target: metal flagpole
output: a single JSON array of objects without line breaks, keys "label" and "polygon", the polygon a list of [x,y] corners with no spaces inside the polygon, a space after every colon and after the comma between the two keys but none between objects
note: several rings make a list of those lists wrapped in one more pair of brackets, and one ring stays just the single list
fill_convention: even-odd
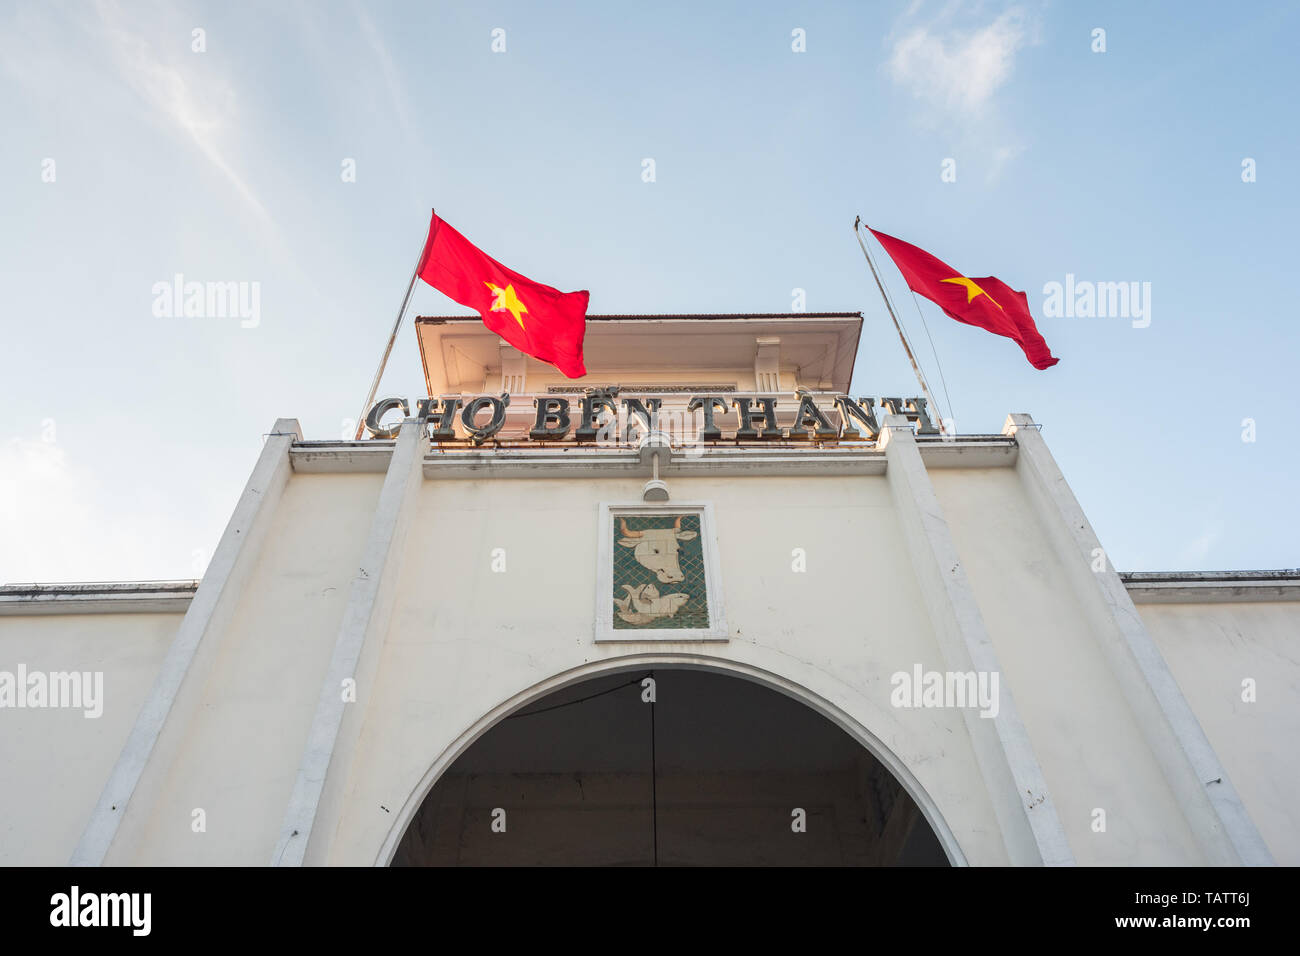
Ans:
[{"label": "metal flagpole", "polygon": [[360,440],[367,415],[374,402],[378,386],[390,355],[410,298],[427,250],[427,240],[426,247],[422,249],[419,259],[410,280],[384,353],[369,390],[368,396],[359,416],[354,440]]},{"label": "metal flagpole", "polygon": [[859,230],[860,215],[854,221],[854,231],[890,315],[892,319],[921,388],[935,414],[940,434],[945,434],[945,426],[943,416],[926,382],[900,324],[893,307],[886,293],[881,279]]}]

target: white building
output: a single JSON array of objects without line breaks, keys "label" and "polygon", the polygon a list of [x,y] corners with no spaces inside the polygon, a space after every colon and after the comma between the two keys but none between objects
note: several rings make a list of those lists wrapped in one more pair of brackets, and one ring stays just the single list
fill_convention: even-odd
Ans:
[{"label": "white building", "polygon": [[[376,416],[383,439],[310,441],[292,418],[276,421],[202,582],[0,587],[0,864],[545,864],[1300,864],[1300,655],[1300,576],[1295,572],[1120,574],[1113,569],[1032,419],[1012,413],[1000,435],[935,435],[921,403],[848,392],[862,321],[857,313],[776,315],[590,317],[581,385],[505,346],[474,317],[417,320],[429,395],[474,403],[482,427],[508,392],[499,429],[478,444],[444,402]],[[618,429],[584,421],[584,398],[599,419],[602,397],[618,411]],[[569,400],[570,432],[558,432],[558,399]],[[759,416],[763,398],[775,398],[776,426]],[[618,395],[583,396],[587,385],[618,387]],[[754,411],[746,439],[738,408]],[[718,434],[701,435],[709,411]]]}]

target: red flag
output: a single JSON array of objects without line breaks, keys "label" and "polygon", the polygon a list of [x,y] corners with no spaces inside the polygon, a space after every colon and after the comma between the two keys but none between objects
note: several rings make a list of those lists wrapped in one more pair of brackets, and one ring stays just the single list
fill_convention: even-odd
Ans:
[{"label": "red flag", "polygon": [[1043,370],[1058,363],[1059,359],[1052,356],[1032,317],[1025,292],[1012,289],[995,277],[969,278],[918,247],[871,229],[902,273],[910,289],[934,302],[953,319],[1012,339],[1020,345],[1029,361],[1036,369]]},{"label": "red flag", "polygon": [[486,326],[520,351],[556,366],[568,379],[584,376],[583,344],[589,293],[585,291],[563,293],[514,272],[482,252],[434,213],[418,274],[421,279],[457,302],[479,312]]}]

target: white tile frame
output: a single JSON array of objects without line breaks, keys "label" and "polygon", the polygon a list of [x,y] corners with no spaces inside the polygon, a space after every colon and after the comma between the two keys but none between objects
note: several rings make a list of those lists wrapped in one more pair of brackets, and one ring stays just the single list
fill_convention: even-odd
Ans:
[{"label": "white tile frame", "polygon": [[[596,643],[693,642],[725,642],[730,638],[725,619],[720,559],[712,504],[707,502],[668,502],[662,504],[599,502],[595,621],[595,639]],[[703,551],[709,627],[680,629],[656,628],[615,629],[613,625],[613,522],[616,517],[691,514],[698,514],[700,521],[700,540]]]}]

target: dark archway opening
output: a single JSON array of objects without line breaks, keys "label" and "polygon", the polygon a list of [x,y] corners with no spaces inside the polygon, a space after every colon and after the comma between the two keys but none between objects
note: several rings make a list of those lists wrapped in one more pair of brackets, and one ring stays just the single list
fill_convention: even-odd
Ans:
[{"label": "dark archway opening", "polygon": [[[949,865],[935,834],[897,779],[867,750],[825,717],[781,693],[736,677],[691,669],[661,669],[596,678],[555,692],[501,721],[463,753],[432,788],[397,847],[393,866],[452,865]],[[654,676],[655,703],[644,702],[646,676]]]}]

